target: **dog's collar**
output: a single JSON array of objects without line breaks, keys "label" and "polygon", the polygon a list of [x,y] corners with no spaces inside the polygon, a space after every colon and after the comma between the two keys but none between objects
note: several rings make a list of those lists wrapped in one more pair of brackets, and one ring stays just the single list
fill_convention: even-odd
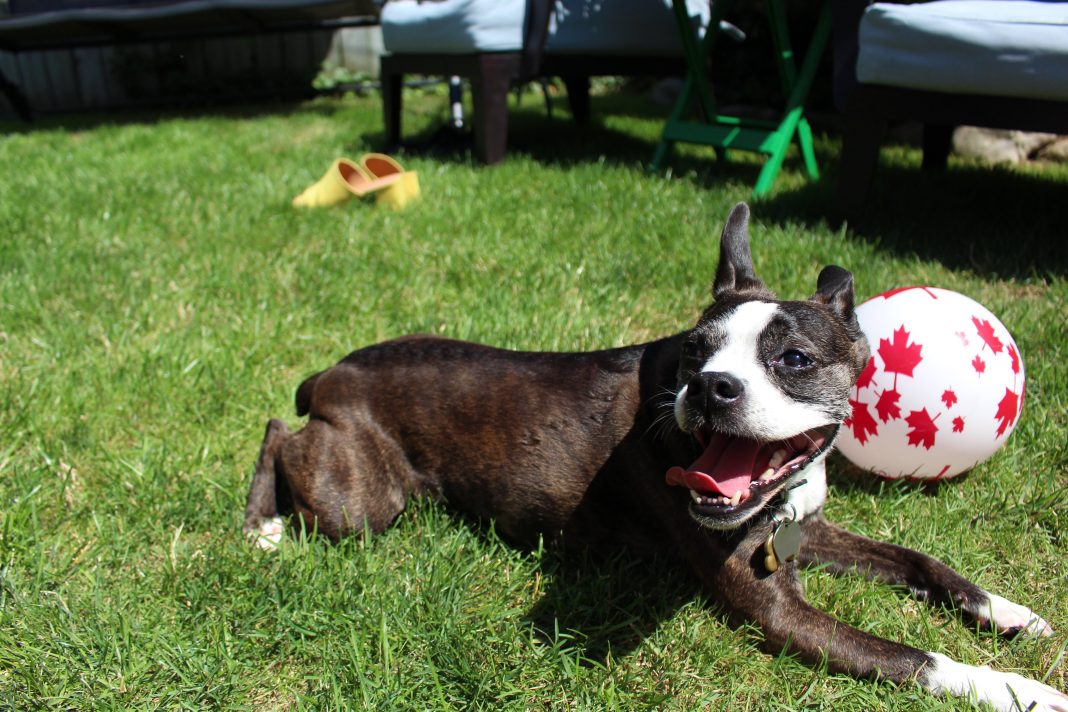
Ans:
[{"label": "dog's collar", "polygon": [[769,527],[769,532],[763,545],[765,557],[764,564],[769,574],[774,573],[785,563],[794,561],[799,553],[801,541],[800,524],[795,506],[786,500],[786,496],[790,491],[808,483],[805,478],[782,489],[766,507],[742,526],[734,530],[723,533],[729,541],[752,535],[754,529]]},{"label": "dog's collar", "polygon": [[[795,520],[799,519],[796,508],[787,499],[788,494],[793,490],[800,488],[808,483],[808,479],[804,478],[783,488],[774,497],[773,502],[777,500],[781,500],[777,505],[778,511],[772,515],[772,521],[781,522],[788,518],[790,520]],[[787,518],[787,507],[790,511]]]}]

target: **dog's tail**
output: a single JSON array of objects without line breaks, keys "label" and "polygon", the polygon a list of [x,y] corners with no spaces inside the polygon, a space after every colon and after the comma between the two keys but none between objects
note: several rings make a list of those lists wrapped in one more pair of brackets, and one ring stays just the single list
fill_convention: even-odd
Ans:
[{"label": "dog's tail", "polygon": [[309,413],[311,400],[316,382],[325,371],[321,371],[305,379],[297,389],[295,399],[297,415],[302,417]]}]

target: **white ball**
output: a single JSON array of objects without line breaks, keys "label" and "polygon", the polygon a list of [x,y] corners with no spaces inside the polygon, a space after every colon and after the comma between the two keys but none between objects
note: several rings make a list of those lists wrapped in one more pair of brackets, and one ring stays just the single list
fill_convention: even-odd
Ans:
[{"label": "white ball", "polygon": [[851,402],[852,414],[843,426],[837,447],[856,465],[888,478],[937,479],[955,476],[986,460],[1007,440],[1021,416],[1025,379],[1022,359],[1012,337],[1001,322],[983,306],[959,293],[934,287],[909,287],[891,290],[867,300],[856,308],[858,320],[871,345],[872,357],[857,382]]}]

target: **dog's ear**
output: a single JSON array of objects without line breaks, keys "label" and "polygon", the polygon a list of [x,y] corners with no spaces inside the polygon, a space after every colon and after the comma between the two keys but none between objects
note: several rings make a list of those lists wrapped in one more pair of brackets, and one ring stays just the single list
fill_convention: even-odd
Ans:
[{"label": "dog's ear", "polygon": [[831,265],[824,268],[817,279],[817,292],[811,297],[812,301],[828,305],[841,319],[852,342],[852,349],[854,376],[859,377],[870,357],[870,346],[859,324],[854,307],[855,298],[853,277],[851,273],[843,268]]},{"label": "dog's ear", "polygon": [[847,270],[839,266],[829,265],[822,270],[817,279],[817,292],[811,297],[812,301],[829,305],[836,314],[850,327],[859,330],[859,326],[854,309],[854,286],[853,275]]},{"label": "dog's ear", "polygon": [[748,292],[767,291],[765,285],[755,274],[749,243],[748,231],[749,209],[745,203],[739,203],[732,210],[728,217],[721,236],[719,262],[713,286],[713,293],[716,300],[731,292]]}]

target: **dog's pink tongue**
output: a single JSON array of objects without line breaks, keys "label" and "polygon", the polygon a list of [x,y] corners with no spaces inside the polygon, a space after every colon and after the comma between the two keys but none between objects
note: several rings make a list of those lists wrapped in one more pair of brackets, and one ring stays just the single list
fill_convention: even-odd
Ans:
[{"label": "dog's pink tongue", "polygon": [[684,486],[701,493],[714,493],[731,497],[738,491],[747,489],[751,484],[761,443],[752,440],[716,435],[699,458],[686,469],[677,466],[670,469],[666,475],[667,484]]}]

